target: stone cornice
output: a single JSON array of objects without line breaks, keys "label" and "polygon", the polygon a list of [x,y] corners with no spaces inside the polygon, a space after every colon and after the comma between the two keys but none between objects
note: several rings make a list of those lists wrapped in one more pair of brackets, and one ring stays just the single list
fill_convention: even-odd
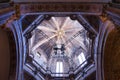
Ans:
[{"label": "stone cornice", "polygon": [[20,5],[20,12],[21,14],[30,13],[46,12],[82,12],[89,13],[87,12],[92,13],[101,13],[102,11],[102,4],[89,4],[75,3],[30,3],[26,4],[24,3],[22,4],[17,4],[15,5]]}]

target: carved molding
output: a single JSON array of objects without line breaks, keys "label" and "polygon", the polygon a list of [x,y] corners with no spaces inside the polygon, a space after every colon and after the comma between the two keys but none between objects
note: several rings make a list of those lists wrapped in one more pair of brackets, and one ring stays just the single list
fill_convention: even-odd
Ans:
[{"label": "carved molding", "polygon": [[8,13],[12,11],[14,11],[14,7],[7,7],[9,8],[0,9],[0,15],[2,15],[6,13]]},{"label": "carved molding", "polygon": [[[26,2],[102,2],[106,3],[112,1],[110,0],[13,0],[13,1],[19,3],[24,2],[28,3]],[[116,1],[117,1],[118,0],[116,0]]]},{"label": "carved molding", "polygon": [[84,4],[80,3],[82,4],[78,3],[60,3],[62,4],[58,3],[31,3],[27,4],[20,4],[21,15],[22,14],[29,13],[33,13],[38,12],[36,13],[43,12],[84,12],[97,13],[101,13],[102,11],[102,5],[100,4]]}]

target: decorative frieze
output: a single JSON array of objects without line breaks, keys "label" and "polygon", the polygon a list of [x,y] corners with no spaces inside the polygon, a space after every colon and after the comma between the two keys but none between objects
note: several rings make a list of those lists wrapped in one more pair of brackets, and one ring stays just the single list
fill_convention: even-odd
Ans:
[{"label": "decorative frieze", "polygon": [[20,8],[21,14],[29,13],[33,13],[38,12],[36,13],[43,12],[85,12],[88,13],[86,12],[95,13],[101,13],[102,11],[102,5],[100,4],[84,4],[80,3],[82,4],[78,3],[29,3],[27,4],[20,4]]}]

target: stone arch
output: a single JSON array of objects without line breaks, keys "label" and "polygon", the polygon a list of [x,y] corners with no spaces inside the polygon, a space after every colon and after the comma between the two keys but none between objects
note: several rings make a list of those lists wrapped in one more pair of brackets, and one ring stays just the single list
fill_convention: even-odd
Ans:
[{"label": "stone arch", "polygon": [[96,40],[95,48],[96,52],[95,50],[96,55],[95,53],[96,63],[96,79],[99,80],[104,80],[106,75],[105,76],[106,72],[105,74],[105,68],[104,70],[105,66],[105,58],[107,53],[103,51],[107,50],[106,49],[105,47],[107,46],[106,42],[107,43],[109,39],[109,35],[114,31],[115,27],[113,23],[111,21],[107,20],[103,23],[104,24],[100,26],[100,28],[98,36]]}]

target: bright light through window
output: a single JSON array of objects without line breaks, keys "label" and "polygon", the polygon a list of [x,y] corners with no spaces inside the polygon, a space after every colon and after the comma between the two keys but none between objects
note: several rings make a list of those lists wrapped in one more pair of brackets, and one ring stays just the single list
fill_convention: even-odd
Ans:
[{"label": "bright light through window", "polygon": [[56,72],[57,73],[56,75],[57,76],[62,76],[62,74],[60,74],[58,73],[62,73],[63,73],[63,62],[59,61],[58,61],[56,65]]},{"label": "bright light through window", "polygon": [[[78,59],[81,65],[82,64],[81,67],[83,67],[85,64],[87,64],[87,62],[84,62],[86,59],[85,59],[84,53],[82,51],[81,54],[78,56]],[[83,62],[84,62],[84,63]]]}]

